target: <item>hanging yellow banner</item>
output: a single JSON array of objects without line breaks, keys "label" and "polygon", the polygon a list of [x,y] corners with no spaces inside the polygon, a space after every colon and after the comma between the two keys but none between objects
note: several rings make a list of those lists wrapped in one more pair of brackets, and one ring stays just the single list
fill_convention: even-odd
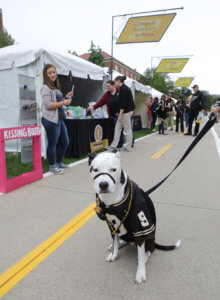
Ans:
[{"label": "hanging yellow banner", "polygon": [[160,40],[171,23],[176,15],[176,12],[171,14],[158,15],[139,17],[135,17],[129,18],[128,22],[127,23],[119,37],[116,43],[119,44],[129,43],[150,42],[155,42],[160,41]]},{"label": "hanging yellow banner", "polygon": [[189,86],[192,82],[194,79],[194,77],[180,77],[182,78],[178,78],[174,85],[174,87],[189,87]]},{"label": "hanging yellow banner", "polygon": [[160,73],[179,73],[181,72],[183,68],[186,64],[188,62],[189,58],[179,58],[175,59],[162,59],[159,65],[155,71],[155,72]]}]

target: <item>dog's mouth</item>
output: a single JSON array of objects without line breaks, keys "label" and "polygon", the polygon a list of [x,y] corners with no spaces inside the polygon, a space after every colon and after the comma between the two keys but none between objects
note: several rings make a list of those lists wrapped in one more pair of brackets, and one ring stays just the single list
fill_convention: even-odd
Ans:
[{"label": "dog's mouth", "polygon": [[100,194],[103,194],[110,193],[108,190],[100,190]]}]

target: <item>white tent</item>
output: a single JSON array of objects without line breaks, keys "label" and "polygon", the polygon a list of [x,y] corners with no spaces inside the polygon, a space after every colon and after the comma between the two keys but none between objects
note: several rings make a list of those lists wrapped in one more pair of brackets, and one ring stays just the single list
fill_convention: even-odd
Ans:
[{"label": "white tent", "polygon": [[[77,105],[81,105],[80,100],[84,101],[82,105],[84,108],[89,101],[93,101],[100,97],[103,92],[103,81],[106,74],[104,69],[78,57],[68,53],[60,53],[40,48],[41,49],[32,49],[19,45],[14,45],[0,49],[0,124],[0,128],[13,127],[19,126],[20,106],[19,83],[19,75],[29,76],[35,82],[36,96],[36,101],[40,109],[41,103],[40,89],[43,81],[43,76],[42,71],[45,64],[50,63],[55,65],[58,74],[64,77],[69,75],[71,70],[71,76],[77,80],[77,84],[82,88],[76,87],[82,95],[76,104]],[[38,112],[38,119],[37,123],[40,123],[40,115]],[[85,83],[89,82],[88,87],[90,87],[85,89]]]}]

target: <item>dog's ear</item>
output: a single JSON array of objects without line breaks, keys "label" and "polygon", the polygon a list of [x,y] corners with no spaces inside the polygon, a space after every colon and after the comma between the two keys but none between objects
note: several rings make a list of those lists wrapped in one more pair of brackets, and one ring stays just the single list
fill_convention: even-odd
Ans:
[{"label": "dog's ear", "polygon": [[120,183],[123,184],[125,183],[125,178],[123,170],[121,170],[121,172]]},{"label": "dog's ear", "polygon": [[93,159],[97,156],[96,152],[91,152],[93,153],[88,153],[88,159],[89,157],[88,162],[89,166],[90,166]]}]

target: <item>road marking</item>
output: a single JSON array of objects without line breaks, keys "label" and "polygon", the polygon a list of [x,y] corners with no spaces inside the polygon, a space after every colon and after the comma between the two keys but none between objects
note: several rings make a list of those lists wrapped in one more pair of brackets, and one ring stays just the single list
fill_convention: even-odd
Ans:
[{"label": "road marking", "polygon": [[220,159],[220,139],[217,134],[214,128],[212,126],[211,130],[216,144],[217,150],[219,157]]},{"label": "road marking", "polygon": [[157,159],[158,158],[168,150],[172,145],[173,144],[169,144],[167,145],[159,151],[152,156],[151,158],[153,159]]},{"label": "road marking", "polygon": [[71,221],[59,230],[53,235],[48,239],[41,244],[24,257],[17,263],[0,276],[0,298],[1,298],[20,281],[37,266],[45,259],[51,254],[71,236],[77,231],[88,221],[96,214],[94,210],[95,206],[95,202],[94,202]]}]

